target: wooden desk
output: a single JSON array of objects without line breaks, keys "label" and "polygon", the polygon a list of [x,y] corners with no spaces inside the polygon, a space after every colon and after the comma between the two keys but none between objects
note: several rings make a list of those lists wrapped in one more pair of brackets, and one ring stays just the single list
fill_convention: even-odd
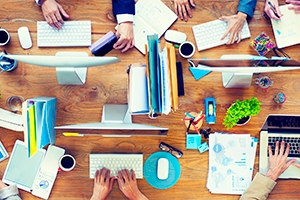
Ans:
[{"label": "wooden desk", "polygon": [[[187,61],[181,58],[177,52],[177,59],[183,63],[183,71],[185,91],[185,96],[180,98],[180,106],[177,112],[151,120],[146,116],[133,116],[133,122],[169,127],[168,137],[142,137],[120,138],[84,137],[63,137],[61,131],[57,131],[57,140],[56,145],[66,149],[66,152],[71,154],[76,158],[77,164],[74,170],[70,172],[59,172],[58,176],[51,194],[50,199],[89,199],[93,189],[93,180],[89,178],[89,152],[144,152],[144,160],[151,154],[159,150],[158,145],[161,141],[171,144],[183,151],[184,155],[180,160],[182,172],[179,180],[172,188],[165,190],[157,190],[152,187],[144,180],[138,180],[139,189],[150,199],[236,199],[240,197],[233,195],[221,195],[211,194],[206,188],[206,181],[208,169],[208,152],[201,154],[196,150],[185,150],[185,124],[179,120],[184,116],[184,111],[204,111],[204,97],[215,96],[217,104],[217,124],[210,126],[213,131],[225,131],[222,122],[228,106],[237,99],[243,99],[257,96],[262,103],[262,109],[258,116],[252,118],[249,124],[243,127],[232,128],[230,132],[239,133],[249,133],[253,136],[258,137],[260,128],[266,116],[270,113],[300,113],[300,86],[298,81],[300,77],[300,71],[273,73],[267,75],[274,81],[274,85],[265,92],[253,83],[249,89],[224,89],[221,82],[221,73],[212,73],[197,82],[189,71]],[[126,96],[127,78],[125,71],[127,65],[136,61],[144,62],[144,56],[134,48],[128,52],[123,54],[115,50],[111,51],[108,55],[117,56],[121,59],[121,63],[100,67],[88,68],[87,84],[80,86],[58,85],[56,80],[55,69],[41,67],[20,63],[15,71],[0,74],[2,99],[0,99],[0,107],[6,109],[5,100],[12,95],[22,95],[25,99],[37,96],[52,96],[57,97],[57,125],[92,122],[101,121],[102,106],[106,103],[123,104],[127,102]],[[46,54],[53,55],[58,51],[82,51],[90,53],[88,48],[38,48],[36,38],[36,21],[44,19],[40,9],[33,1],[6,0],[1,2],[0,13],[0,26],[8,30],[11,35],[11,42],[6,46],[0,48],[1,52],[5,48],[10,54]],[[115,23],[112,13],[110,0],[91,0],[87,1],[76,0],[60,1],[73,20],[92,20],[93,42],[109,31],[114,29]],[[192,32],[191,26],[216,19],[222,15],[233,15],[236,11],[238,0],[222,0],[218,1],[204,0],[197,2],[197,6],[193,12],[194,17],[187,22],[177,20],[170,29],[182,31],[188,35],[188,40],[195,42]],[[263,18],[264,1],[259,0],[254,16],[250,23],[251,38],[230,46],[225,45],[205,51],[197,52],[193,58],[218,58],[222,55],[231,53],[246,54],[256,54],[249,45],[250,39],[254,39],[260,32],[264,31],[274,40],[270,22]],[[299,180],[279,180],[277,186],[270,195],[270,199],[296,199],[300,197]],[[16,139],[23,140],[23,133],[11,131],[0,128],[0,138],[10,154]],[[29,26],[34,46],[28,50],[23,50],[20,46],[17,35],[17,29],[21,26]],[[287,95],[287,101],[281,106],[275,104],[272,99],[274,94],[281,91]],[[283,49],[293,58],[300,62],[299,45]],[[107,199],[126,199],[120,191],[116,182],[112,191]],[[8,159],[0,163],[0,177],[4,174]],[[24,199],[39,199],[26,192],[19,191]],[[255,162],[255,173],[258,169],[258,152]],[[164,1],[171,9],[173,1]]]}]

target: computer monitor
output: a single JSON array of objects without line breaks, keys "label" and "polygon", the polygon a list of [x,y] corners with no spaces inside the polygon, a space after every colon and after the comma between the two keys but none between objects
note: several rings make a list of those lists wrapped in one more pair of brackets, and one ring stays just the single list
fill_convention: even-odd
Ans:
[{"label": "computer monitor", "polygon": [[60,126],[56,126],[55,129],[59,130],[63,130],[65,132],[78,132],[83,134],[92,135],[101,135],[105,137],[119,137],[142,136],[167,136],[168,128],[135,123],[132,123],[132,119],[131,115],[128,110],[128,105],[118,104],[106,104],[103,106],[102,117],[102,121],[98,122],[82,124],[77,124]]},{"label": "computer monitor", "polygon": [[56,69],[57,79],[59,84],[78,85],[83,85],[86,81],[87,67],[98,66],[110,64],[115,63],[121,61],[116,57],[98,57],[90,56],[85,52],[57,52],[56,56],[38,55],[16,55],[6,54],[2,52],[0,55],[0,62],[2,57],[15,60],[26,63],[31,64],[48,67],[55,67]]},{"label": "computer monitor", "polygon": [[300,69],[300,63],[292,59],[281,57],[268,58],[256,56],[252,56],[238,57],[225,55],[218,59],[189,59],[188,61],[192,68],[207,71],[211,71],[222,72],[222,80],[224,88],[249,88],[251,85],[253,73],[277,72],[289,70],[296,70]]}]

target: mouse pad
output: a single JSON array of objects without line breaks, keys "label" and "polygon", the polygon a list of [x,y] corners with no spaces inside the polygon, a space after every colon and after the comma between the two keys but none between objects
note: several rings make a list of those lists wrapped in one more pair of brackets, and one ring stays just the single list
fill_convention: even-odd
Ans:
[{"label": "mouse pad", "polygon": [[[144,164],[144,177],[147,182],[153,187],[157,189],[167,189],[171,187],[179,180],[181,171],[180,167],[180,163],[178,161],[174,156],[169,153],[165,152],[158,152],[154,153],[148,157]],[[157,178],[157,163],[159,158],[164,158],[168,159],[169,163],[169,174],[167,179],[165,180],[161,180]]]}]

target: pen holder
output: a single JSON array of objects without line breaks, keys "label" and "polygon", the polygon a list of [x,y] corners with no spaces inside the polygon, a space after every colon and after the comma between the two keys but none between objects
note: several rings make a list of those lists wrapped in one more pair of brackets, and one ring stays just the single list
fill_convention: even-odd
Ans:
[{"label": "pen holder", "polygon": [[[205,118],[203,118],[196,124],[194,125],[196,126],[191,125],[189,130],[196,131],[195,126],[199,131],[203,123],[203,119]],[[193,116],[194,118],[195,116],[195,120],[193,121],[196,121],[198,117],[199,119],[202,115],[199,116],[199,113],[193,112],[188,113]],[[185,120],[184,122],[185,122],[186,127],[188,127],[190,122],[189,120]]]},{"label": "pen holder", "polygon": [[265,55],[275,47],[275,44],[265,32],[261,32],[255,39],[250,42],[250,46],[259,54],[257,55],[263,56]]}]

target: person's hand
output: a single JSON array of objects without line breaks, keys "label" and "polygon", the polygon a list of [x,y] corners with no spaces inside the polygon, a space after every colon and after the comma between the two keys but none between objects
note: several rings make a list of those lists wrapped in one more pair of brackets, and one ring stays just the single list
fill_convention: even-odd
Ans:
[{"label": "person's hand", "polygon": [[93,193],[91,199],[92,200],[104,200],[112,189],[113,181],[114,183],[114,178],[110,178],[110,170],[105,168],[101,168],[103,169],[98,170],[95,172],[94,183]]},{"label": "person's hand", "polygon": [[64,24],[63,16],[65,18],[69,18],[69,16],[62,7],[61,5],[54,0],[42,0],[41,3],[41,8],[45,19],[51,27],[59,29],[61,29],[61,24]]},{"label": "person's hand", "polygon": [[286,3],[290,3],[291,5],[287,8],[290,10],[294,10],[295,15],[296,14],[300,14],[300,1],[298,0],[286,0]]},{"label": "person's hand", "polygon": [[227,16],[223,16],[218,19],[223,20],[224,20],[228,22],[228,26],[227,30],[223,36],[221,38],[222,41],[229,33],[230,35],[230,37],[227,43],[225,44],[233,44],[236,40],[237,38],[237,42],[238,44],[241,40],[241,31],[243,27],[247,17],[248,16],[244,13],[240,12],[239,11],[237,15]]},{"label": "person's hand", "polygon": [[142,194],[138,188],[136,178],[135,172],[131,169],[130,172],[126,169],[125,169],[118,171],[118,179],[117,177],[119,187],[125,196],[131,200],[147,200],[148,198]]},{"label": "person's hand", "polygon": [[8,186],[6,184],[1,181],[3,180],[0,180],[0,190],[6,187]]},{"label": "person's hand", "polygon": [[194,2],[194,0],[174,0],[174,7],[176,15],[180,17],[181,20],[188,21],[188,17],[192,18],[192,12],[191,7],[195,8],[194,7],[196,6]]},{"label": "person's hand", "polygon": [[288,161],[286,161],[289,153],[290,147],[290,146],[288,143],[286,146],[286,150],[284,151],[285,142],[283,140],[279,148],[279,143],[277,140],[274,153],[273,155],[271,146],[268,147],[269,155],[269,169],[266,175],[266,177],[267,177],[275,181],[276,181],[279,176],[293,163],[295,162],[295,159],[292,159]]},{"label": "person's hand", "polygon": [[134,35],[133,26],[132,22],[124,22],[120,24],[119,25],[117,29],[116,35],[118,39],[116,43],[113,46],[114,49],[121,49],[121,52],[124,52],[128,50],[134,46]]},{"label": "person's hand", "polygon": [[[283,16],[280,11],[279,7],[278,0],[266,0],[265,5],[264,11],[268,16],[268,17],[273,19],[280,20],[280,17]],[[272,10],[272,5],[275,10],[277,14],[277,16],[275,13],[273,9]]]}]

